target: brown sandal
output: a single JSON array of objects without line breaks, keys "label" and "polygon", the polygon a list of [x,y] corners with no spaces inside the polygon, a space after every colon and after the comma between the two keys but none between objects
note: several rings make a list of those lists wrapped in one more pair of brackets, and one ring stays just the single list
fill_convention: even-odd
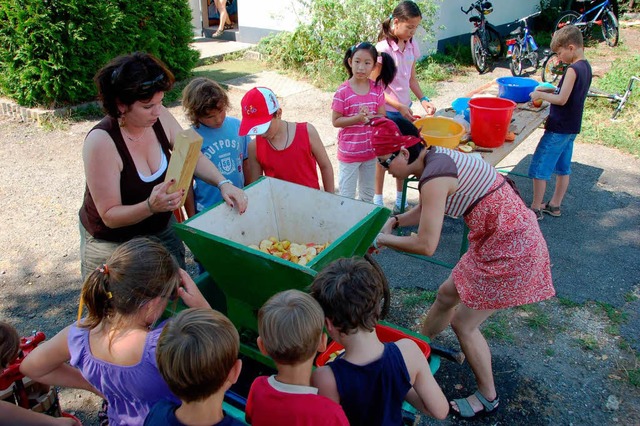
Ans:
[{"label": "brown sandal", "polygon": [[553,206],[548,202],[542,207],[541,211],[545,213],[550,215],[554,217],[560,217],[561,213],[560,206]]}]

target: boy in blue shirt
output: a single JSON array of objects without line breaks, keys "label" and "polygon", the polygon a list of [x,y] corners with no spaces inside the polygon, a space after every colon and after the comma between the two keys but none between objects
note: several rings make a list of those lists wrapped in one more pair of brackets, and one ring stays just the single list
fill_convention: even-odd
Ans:
[{"label": "boy in blue shirt", "polygon": [[[554,33],[550,48],[556,52],[560,61],[569,65],[556,90],[550,93],[538,88],[530,94],[532,100],[546,100],[551,104],[544,134],[536,148],[529,170],[529,177],[533,179],[533,199],[530,206],[539,220],[543,220],[543,213],[556,217],[562,216],[560,207],[569,185],[570,167],[574,140],[580,131],[585,100],[592,80],[592,70],[584,55],[583,38],[579,29],[573,25],[567,25]],[[547,183],[553,172],[557,175],[554,193],[550,201],[543,204],[543,200]]]},{"label": "boy in blue shirt", "polygon": [[[246,180],[247,172],[246,166],[248,157],[247,148],[251,138],[247,136],[239,136],[240,120],[233,117],[227,117],[226,112],[229,107],[229,99],[223,88],[217,83],[207,78],[199,77],[192,80],[183,90],[182,103],[185,112],[191,123],[192,127],[203,139],[201,151],[215,165],[225,178],[219,185],[229,181],[238,188],[243,188]],[[189,196],[185,204],[185,208],[189,217],[200,212],[222,200],[219,189],[206,183],[195,176],[193,188],[193,197]]]}]

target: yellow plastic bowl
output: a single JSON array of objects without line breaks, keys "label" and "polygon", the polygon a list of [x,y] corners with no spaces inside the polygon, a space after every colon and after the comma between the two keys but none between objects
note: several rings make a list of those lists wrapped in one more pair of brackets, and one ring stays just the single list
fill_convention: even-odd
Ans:
[{"label": "yellow plastic bowl", "polygon": [[456,148],[465,132],[464,128],[461,124],[450,118],[444,117],[424,117],[412,122],[420,131],[421,135],[428,145],[434,145],[452,149]]}]

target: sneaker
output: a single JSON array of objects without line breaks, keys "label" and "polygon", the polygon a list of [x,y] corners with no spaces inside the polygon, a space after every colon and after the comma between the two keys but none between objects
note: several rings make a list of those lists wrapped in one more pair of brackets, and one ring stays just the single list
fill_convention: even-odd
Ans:
[{"label": "sneaker", "polygon": [[530,209],[533,211],[536,216],[536,219],[539,221],[543,220],[544,216],[543,218],[542,210],[540,209],[532,209],[534,208]]},{"label": "sneaker", "polygon": [[404,209],[398,204],[395,204],[393,210],[393,214],[400,214],[409,210],[412,207],[407,203],[406,202]]},{"label": "sneaker", "polygon": [[374,200],[373,203],[374,204],[377,206],[382,207],[384,207],[384,203],[383,200]]},{"label": "sneaker", "polygon": [[548,201],[542,208],[542,212],[550,215],[554,217],[560,217],[561,213],[560,206],[551,206]]}]

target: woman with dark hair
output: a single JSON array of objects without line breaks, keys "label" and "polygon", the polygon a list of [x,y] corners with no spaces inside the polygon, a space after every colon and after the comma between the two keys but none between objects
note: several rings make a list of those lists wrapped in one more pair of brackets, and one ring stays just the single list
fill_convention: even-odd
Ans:
[{"label": "woman with dark hair", "polygon": [[[174,220],[172,213],[178,206],[183,194],[179,192],[166,193],[173,182],[164,182],[175,135],[182,130],[180,124],[162,104],[164,93],[172,88],[174,76],[161,61],[149,54],[138,52],[130,55],[119,56],[103,67],[94,78],[103,108],[107,114],[87,135],[83,148],[86,187],[83,204],[80,210],[81,266],[83,278],[108,258],[118,245],[137,236],[155,237],[171,252],[181,266],[185,266],[185,248],[171,227]],[[224,200],[231,206],[237,206],[240,214],[247,208],[247,198],[242,190],[232,185],[207,158],[200,156],[194,173],[208,183],[220,188]]]},{"label": "woman with dark hair", "polygon": [[[432,339],[450,324],[457,337],[477,380],[478,390],[467,398],[451,401],[452,409],[465,418],[491,413],[498,408],[499,401],[493,378],[490,349],[479,329],[480,325],[497,310],[536,302],[553,297],[555,293],[552,283],[548,250],[534,213],[527,207],[505,178],[479,157],[440,147],[426,147],[417,136],[404,136],[395,123],[387,118],[373,119],[373,147],[379,162],[390,174],[399,179],[415,176],[419,177],[420,204],[409,211],[389,218],[374,243],[375,247],[387,246],[400,251],[430,256],[435,252],[440,238],[444,215],[463,217],[469,229],[469,249],[460,259],[445,282],[439,288],[436,299],[428,313],[422,327],[422,333]],[[391,234],[394,228],[419,225],[417,234],[402,236]]]}]

